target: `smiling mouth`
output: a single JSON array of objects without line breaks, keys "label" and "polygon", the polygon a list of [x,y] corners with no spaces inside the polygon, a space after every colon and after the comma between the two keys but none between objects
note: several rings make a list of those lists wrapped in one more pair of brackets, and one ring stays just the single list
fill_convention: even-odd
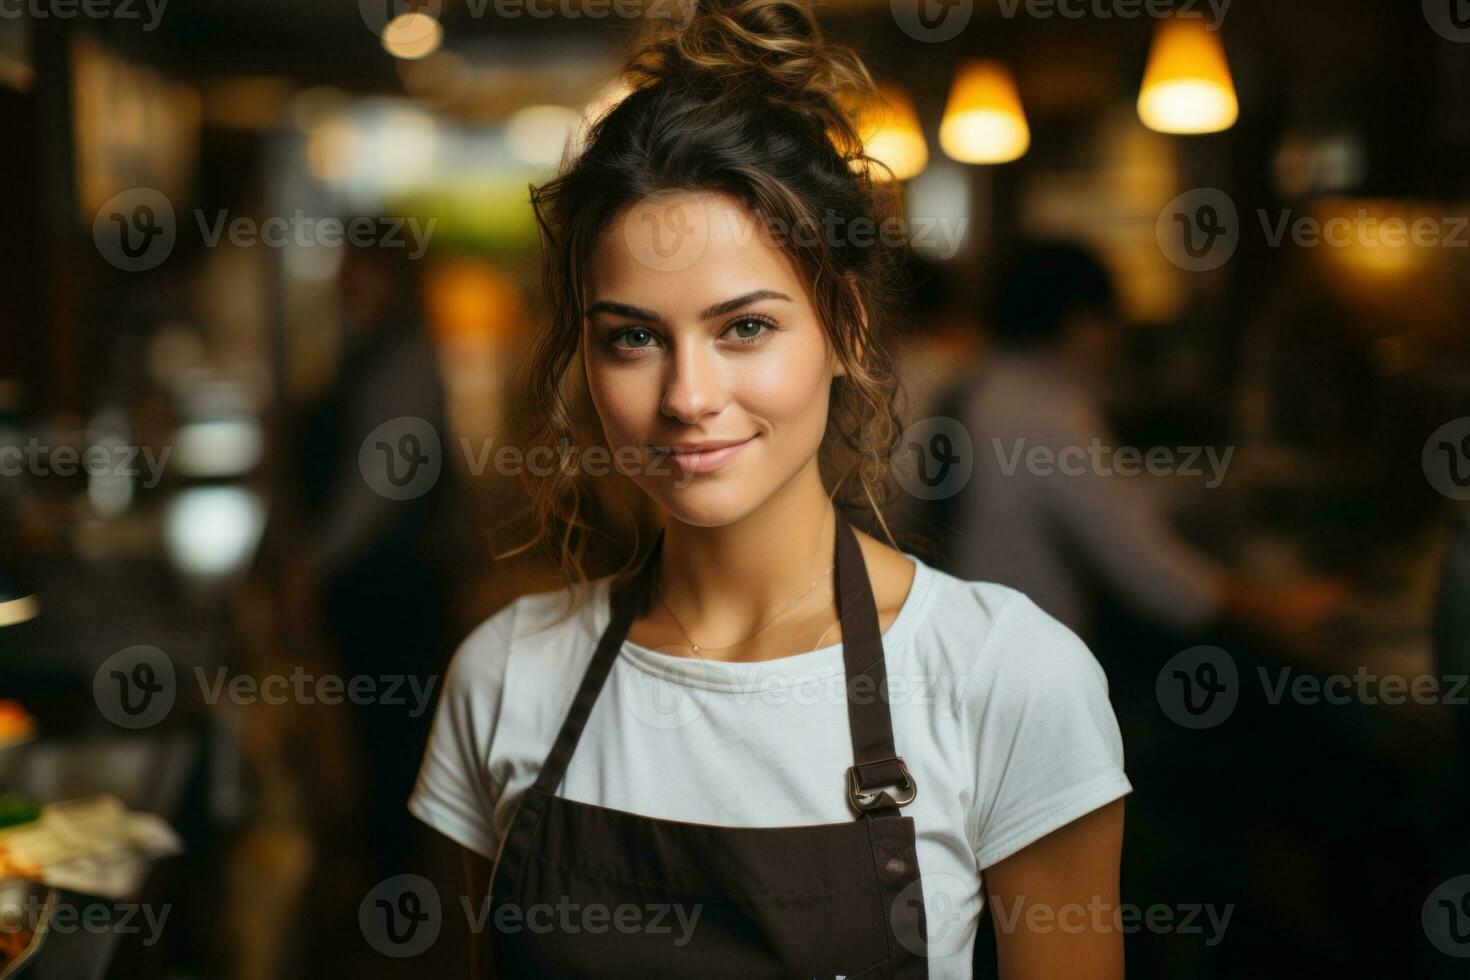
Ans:
[{"label": "smiling mouth", "polygon": [[738,442],[713,443],[706,446],[656,446],[651,448],[670,459],[682,470],[687,473],[705,473],[721,468],[736,457],[757,436],[752,436]]}]

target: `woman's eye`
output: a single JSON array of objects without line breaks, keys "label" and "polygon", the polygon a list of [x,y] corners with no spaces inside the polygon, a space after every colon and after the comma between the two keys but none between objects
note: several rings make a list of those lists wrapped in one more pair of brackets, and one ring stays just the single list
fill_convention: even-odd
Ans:
[{"label": "woman's eye", "polygon": [[754,317],[744,317],[731,324],[727,331],[735,341],[748,343],[758,340],[764,333],[770,329],[770,324],[762,318]]},{"label": "woman's eye", "polygon": [[653,334],[648,329],[635,327],[620,331],[612,337],[615,346],[620,346],[630,348],[641,348],[651,345],[654,339]]}]

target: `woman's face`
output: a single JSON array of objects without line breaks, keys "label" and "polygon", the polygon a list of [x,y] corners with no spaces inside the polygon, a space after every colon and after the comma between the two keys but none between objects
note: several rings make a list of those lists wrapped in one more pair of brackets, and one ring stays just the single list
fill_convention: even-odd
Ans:
[{"label": "woman's face", "polygon": [[842,371],[795,265],[737,200],[720,194],[674,191],[643,198],[612,221],[595,246],[588,275],[583,338],[584,365],[590,392],[614,458],[638,462],[620,467],[677,519],[696,526],[723,526],[755,510],[814,461],[827,425],[831,379]]}]

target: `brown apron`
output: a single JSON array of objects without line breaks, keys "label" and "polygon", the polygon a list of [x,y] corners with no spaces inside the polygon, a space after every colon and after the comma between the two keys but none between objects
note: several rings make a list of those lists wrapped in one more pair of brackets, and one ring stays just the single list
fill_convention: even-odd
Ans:
[{"label": "brown apron", "polygon": [[639,611],[645,608],[662,544],[662,534],[629,586],[611,599],[612,615],[562,727],[535,783],[522,798],[496,865],[491,885],[490,940],[499,977],[776,977],[818,980],[927,977],[925,918],[913,820],[898,811],[915,797],[915,785],[893,742],[879,620],[867,572],[854,531],[837,515],[836,570],[854,764],[842,773],[815,773],[814,778],[845,783],[854,820],[814,825],[746,828],[666,820],[555,796],[595,701]]}]

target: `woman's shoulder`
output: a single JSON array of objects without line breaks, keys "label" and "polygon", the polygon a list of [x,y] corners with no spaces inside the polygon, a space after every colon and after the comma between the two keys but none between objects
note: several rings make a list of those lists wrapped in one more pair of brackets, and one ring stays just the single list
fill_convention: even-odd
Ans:
[{"label": "woman's shoulder", "polygon": [[993,581],[964,579],[925,564],[922,572],[929,581],[928,613],[922,625],[932,650],[943,650],[953,662],[947,666],[972,678],[981,677],[980,689],[1012,686],[1044,688],[1071,681],[1088,685],[1107,684],[1100,665],[1087,645],[1067,626],[1039,606],[1024,592]]},{"label": "woman's shoulder", "polygon": [[1029,633],[1039,632],[1051,636],[1064,634],[1075,638],[1075,634],[1055,617],[1045,611],[1023,591],[994,581],[963,578],[931,566],[929,571],[933,579],[933,588],[945,606],[953,609],[957,617],[963,618],[971,628],[990,630],[1002,627]]},{"label": "woman's shoulder", "polygon": [[891,621],[897,633],[892,639],[907,639],[912,633],[923,636],[919,646],[932,652],[942,650],[954,655],[967,650],[972,657],[988,647],[988,639],[999,630],[1011,634],[1059,636],[1056,632],[1072,635],[1062,624],[1044,612],[1022,592],[996,582],[962,579],[930,564],[916,554],[893,547],[863,532],[858,536],[885,634]]},{"label": "woman's shoulder", "polygon": [[896,615],[914,606],[913,614],[930,624],[961,632],[972,649],[997,629],[1052,641],[1080,643],[1070,629],[1042,609],[1023,592],[994,581],[963,579],[931,565],[916,555],[895,548],[867,534],[858,535],[879,611]]}]

